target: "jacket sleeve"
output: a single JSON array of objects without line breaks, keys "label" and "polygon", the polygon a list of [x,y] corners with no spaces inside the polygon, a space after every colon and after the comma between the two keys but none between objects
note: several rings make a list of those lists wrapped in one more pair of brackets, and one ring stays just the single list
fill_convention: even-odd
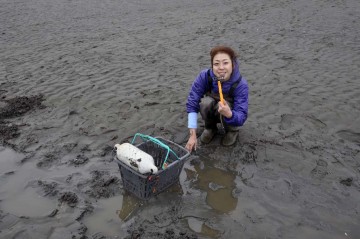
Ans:
[{"label": "jacket sleeve", "polygon": [[248,112],[248,86],[247,82],[245,78],[243,78],[241,84],[238,85],[234,92],[234,103],[232,111],[232,116],[233,117],[229,118],[224,117],[226,123],[233,126],[242,126],[245,122],[247,118]]},{"label": "jacket sleeve", "polygon": [[205,94],[207,90],[207,81],[206,74],[207,70],[204,70],[200,72],[200,73],[196,78],[191,87],[188,97],[186,105],[187,109],[187,113],[195,112],[198,113],[200,109],[200,105],[199,104],[201,99]]}]

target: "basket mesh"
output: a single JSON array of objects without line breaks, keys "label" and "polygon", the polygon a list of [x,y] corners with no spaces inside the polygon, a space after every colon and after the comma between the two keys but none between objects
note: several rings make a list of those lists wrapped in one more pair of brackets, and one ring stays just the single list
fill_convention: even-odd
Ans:
[{"label": "basket mesh", "polygon": [[171,152],[168,156],[167,161],[168,166],[164,169],[161,167],[165,160],[168,152],[165,148],[151,141],[147,141],[137,145],[138,148],[151,155],[154,159],[155,163],[159,170],[158,173],[153,175],[149,174],[141,174],[130,167],[115,157],[119,167],[124,189],[141,199],[148,199],[152,196],[157,194],[163,191],[178,181],[182,168],[189,154],[187,150],[181,146],[175,143],[158,137],[157,139],[169,146],[174,153]]}]

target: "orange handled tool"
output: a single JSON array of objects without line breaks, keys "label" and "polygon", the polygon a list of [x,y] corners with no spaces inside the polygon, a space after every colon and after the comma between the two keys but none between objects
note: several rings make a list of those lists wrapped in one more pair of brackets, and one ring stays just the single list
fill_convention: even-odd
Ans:
[{"label": "orange handled tool", "polygon": [[224,104],[224,100],[223,96],[221,83],[219,79],[218,82],[218,86],[220,98],[221,103]]}]

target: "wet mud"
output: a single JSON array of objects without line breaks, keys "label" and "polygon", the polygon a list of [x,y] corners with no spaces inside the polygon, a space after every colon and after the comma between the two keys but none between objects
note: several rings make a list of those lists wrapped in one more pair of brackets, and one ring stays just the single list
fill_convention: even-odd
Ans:
[{"label": "wet mud", "polygon": [[28,97],[24,96],[20,97],[16,97],[9,99],[7,99],[4,97],[0,100],[3,107],[0,107],[0,141],[4,145],[11,145],[7,140],[13,139],[19,137],[20,133],[19,127],[27,125],[25,124],[15,124],[6,120],[13,118],[26,114],[28,112],[37,108],[42,109],[45,107],[41,102],[43,101],[43,95],[38,95],[36,96],[32,96]]},{"label": "wet mud", "polygon": [[[0,182],[0,238],[245,238],[358,238],[360,222],[360,88],[358,82],[360,58],[360,5],[358,1],[290,1],[260,0],[243,2],[234,0],[216,1],[82,1],[0,0]],[[177,182],[167,190],[146,201],[138,199],[125,190],[117,164],[113,159],[113,146],[117,143],[130,142],[135,133],[160,136],[184,146],[188,137],[185,103],[190,86],[200,70],[209,67],[209,49],[216,44],[227,44],[238,50],[242,75],[248,80],[250,92],[249,118],[241,129],[238,142],[232,147],[221,147],[221,133],[208,145],[199,144],[197,150],[188,158]],[[197,134],[201,134],[204,126],[199,118]]]}]

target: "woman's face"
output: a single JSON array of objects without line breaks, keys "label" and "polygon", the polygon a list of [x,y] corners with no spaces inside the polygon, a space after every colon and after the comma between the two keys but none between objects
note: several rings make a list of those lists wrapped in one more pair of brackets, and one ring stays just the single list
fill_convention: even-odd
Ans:
[{"label": "woman's face", "polygon": [[225,53],[221,53],[221,52],[217,54],[216,54],[213,59],[213,63],[212,68],[214,73],[218,79],[223,79],[224,81],[229,80],[233,69],[232,62],[229,55]]}]

